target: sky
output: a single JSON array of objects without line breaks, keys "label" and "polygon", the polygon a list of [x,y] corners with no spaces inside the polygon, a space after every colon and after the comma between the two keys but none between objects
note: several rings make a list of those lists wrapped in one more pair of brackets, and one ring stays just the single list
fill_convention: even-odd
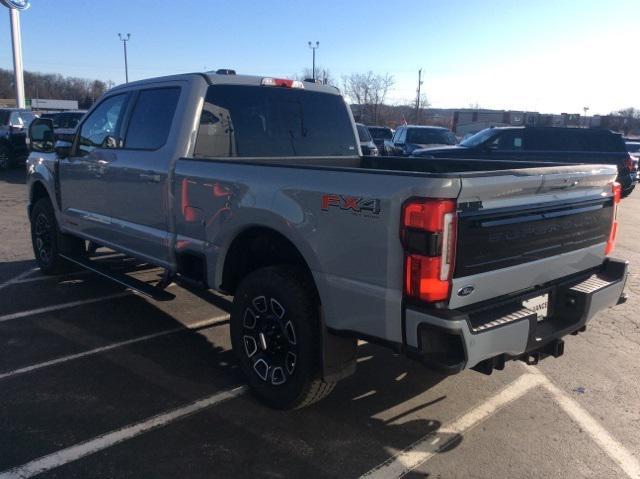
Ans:
[{"label": "sky", "polygon": [[[128,48],[130,80],[205,69],[232,68],[240,73],[290,77],[311,66],[312,53],[306,42],[319,41],[317,64],[328,69],[335,80],[354,72],[389,73],[396,83],[388,95],[388,103],[408,103],[415,99],[418,69],[423,68],[423,89],[431,106],[441,108],[469,107],[579,113],[588,105],[590,114],[604,114],[629,106],[640,107],[640,0],[446,0],[342,0],[261,0],[31,0],[31,8],[21,13],[24,69],[124,83],[123,51],[117,33],[132,33]],[[0,68],[12,69],[8,12],[0,13]]]}]

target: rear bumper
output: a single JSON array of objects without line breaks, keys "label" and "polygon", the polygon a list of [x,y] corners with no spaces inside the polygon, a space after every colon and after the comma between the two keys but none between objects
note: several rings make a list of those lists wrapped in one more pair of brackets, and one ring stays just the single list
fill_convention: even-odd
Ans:
[{"label": "rear bumper", "polygon": [[[622,300],[628,269],[628,262],[609,258],[597,269],[557,280],[528,292],[494,300],[458,310],[445,310],[425,309],[417,305],[406,305],[404,317],[405,346],[408,354],[428,366],[443,372],[452,374],[468,368],[474,368],[489,373],[494,369],[501,369],[506,360],[523,359],[532,362],[549,355],[560,356],[563,350],[561,338],[569,334],[584,331],[586,325],[598,312],[617,304]],[[543,321],[538,322],[536,313],[521,305],[525,299],[549,293],[549,316]]]}]

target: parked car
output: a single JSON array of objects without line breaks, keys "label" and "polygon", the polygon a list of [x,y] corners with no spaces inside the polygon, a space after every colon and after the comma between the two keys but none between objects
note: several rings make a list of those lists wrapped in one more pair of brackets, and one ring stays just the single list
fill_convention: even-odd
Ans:
[{"label": "parked car", "polygon": [[[563,336],[582,331],[596,313],[620,301],[627,275],[627,263],[610,257],[617,231],[616,214],[620,191],[614,165],[574,165],[555,167],[535,161],[443,160],[359,155],[357,130],[345,101],[334,87],[279,78],[208,74],[188,74],[128,83],[108,91],[83,118],[72,142],[58,141],[52,149],[45,119],[32,133],[27,183],[33,250],[42,274],[57,274],[76,263],[159,300],[171,300],[173,295],[163,289],[173,280],[189,288],[210,288],[232,296],[230,329],[232,348],[253,392],[267,404],[280,408],[302,407],[325,397],[338,381],[355,371],[358,338],[378,343],[451,375],[469,367],[488,374],[515,358],[532,364],[545,357],[563,355]],[[165,269],[161,283],[153,286],[87,258],[86,240]]]},{"label": "parked car", "polygon": [[74,131],[86,112],[81,110],[74,110],[73,111],[51,112],[41,113],[40,118],[46,119],[49,118],[53,120],[54,130],[62,130],[63,133]]},{"label": "parked car", "polygon": [[378,156],[379,151],[374,142],[370,134],[368,129],[364,124],[356,123],[360,146],[363,155],[372,156]]},{"label": "parked car", "polygon": [[24,161],[28,155],[28,151],[26,143],[26,134],[28,127],[35,116],[30,110],[11,108],[0,109],[0,170],[5,169]]},{"label": "parked car", "polygon": [[385,141],[386,148],[391,156],[408,156],[412,154],[414,150],[420,149],[432,146],[455,145],[456,141],[455,135],[449,130],[443,127],[425,126],[404,125],[397,128],[392,139]]},{"label": "parked car", "polygon": [[552,127],[491,127],[483,130],[455,146],[443,148],[431,148],[413,151],[413,156],[432,158],[464,158],[535,161],[565,163],[614,164],[618,169],[618,182],[622,185],[624,197],[634,190],[638,164],[632,160],[620,135],[604,129]]},{"label": "parked car", "polygon": [[380,126],[367,126],[370,134],[373,139],[373,141],[378,149],[380,155],[386,156],[387,154],[385,147],[385,141],[390,140],[393,136],[394,130],[388,127]]}]

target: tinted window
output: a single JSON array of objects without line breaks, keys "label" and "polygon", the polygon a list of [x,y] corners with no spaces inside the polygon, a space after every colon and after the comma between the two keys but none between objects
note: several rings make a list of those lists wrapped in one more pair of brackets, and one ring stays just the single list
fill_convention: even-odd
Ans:
[{"label": "tinted window", "polygon": [[10,115],[10,111],[6,110],[0,110],[0,125],[4,125],[8,124]]},{"label": "tinted window", "polygon": [[[52,116],[54,124],[54,128],[72,129],[76,127],[82,118],[84,114],[79,112],[71,112],[67,113],[60,113]],[[44,114],[42,117],[45,118]]]},{"label": "tinted window", "polygon": [[367,128],[363,125],[358,124],[357,127],[358,134],[359,136],[359,140],[362,142],[367,142],[372,141],[371,136]]},{"label": "tinted window", "polygon": [[107,98],[97,106],[82,125],[80,133],[77,155],[83,156],[91,152],[96,148],[115,148],[119,146],[117,143],[123,109],[127,95],[125,93]]},{"label": "tinted window", "polygon": [[455,136],[450,131],[442,129],[426,128],[409,128],[407,132],[406,141],[407,143],[422,144],[434,144],[455,145]]},{"label": "tinted window", "polygon": [[523,150],[523,130],[513,130],[511,131],[505,131],[498,135],[495,139],[491,144],[491,146],[499,150]]},{"label": "tinted window", "polygon": [[391,139],[392,135],[391,130],[387,128],[369,127],[368,128],[370,133],[373,138],[378,139]]},{"label": "tinted window", "polygon": [[344,100],[337,95],[286,88],[227,85],[218,85],[209,87],[200,121],[194,156],[207,157],[228,157],[232,156],[251,157],[296,156],[353,156],[357,151],[352,126]]},{"label": "tinted window", "polygon": [[568,131],[547,129],[526,129],[526,138],[527,150],[542,151],[561,151],[580,150],[579,139],[576,135],[567,135]]},{"label": "tinted window", "polygon": [[125,148],[154,150],[160,148],[166,142],[176,108],[180,91],[178,87],[172,88],[163,88],[140,91],[133,110],[127,131],[125,143]]},{"label": "tinted window", "polygon": [[484,142],[488,140],[499,131],[491,128],[483,130],[464,140],[460,144],[461,146],[468,147],[474,147],[484,143]]}]

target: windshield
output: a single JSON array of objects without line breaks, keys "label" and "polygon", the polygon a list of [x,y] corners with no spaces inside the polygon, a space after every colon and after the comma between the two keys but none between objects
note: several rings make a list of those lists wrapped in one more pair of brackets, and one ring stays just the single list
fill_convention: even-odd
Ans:
[{"label": "windshield", "polygon": [[406,142],[416,144],[430,144],[455,145],[455,137],[452,132],[443,129],[427,128],[409,128],[407,134]]},{"label": "windshield", "polygon": [[321,156],[352,156],[358,154],[350,118],[344,100],[338,95],[294,89],[232,85],[215,85],[209,87],[200,120],[194,155],[198,157],[236,157]]},{"label": "windshield", "polygon": [[368,142],[372,141],[371,136],[368,129],[363,125],[359,124],[356,124],[359,137],[359,141],[362,142]]},{"label": "windshield", "polygon": [[630,153],[635,153],[640,152],[640,142],[627,142],[626,145],[627,151]]},{"label": "windshield", "polygon": [[496,129],[487,128],[464,140],[460,144],[460,146],[467,147],[474,147],[479,145],[483,143],[494,135]]},{"label": "windshield", "polygon": [[391,130],[387,128],[373,127],[368,127],[369,132],[374,139],[390,139],[392,138],[392,134]]}]

